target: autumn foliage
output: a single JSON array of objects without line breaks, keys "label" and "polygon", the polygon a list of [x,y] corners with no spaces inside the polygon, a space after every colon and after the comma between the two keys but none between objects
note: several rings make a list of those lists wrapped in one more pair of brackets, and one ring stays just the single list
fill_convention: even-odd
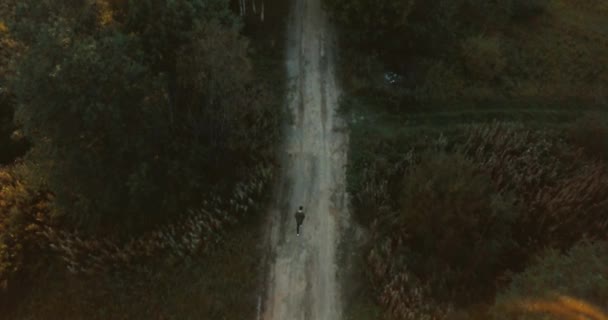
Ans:
[{"label": "autumn foliage", "polygon": [[401,160],[392,164],[381,161],[372,163],[362,175],[364,181],[354,196],[358,213],[376,216],[371,225],[372,243],[367,259],[370,279],[375,286],[378,300],[384,306],[389,319],[413,319],[412,314],[421,313],[433,320],[447,315],[452,303],[462,306],[491,296],[498,289],[497,282],[509,270],[521,270],[546,247],[567,250],[583,240],[604,239],[608,231],[608,222],[605,214],[608,210],[608,177],[604,163],[586,155],[582,148],[569,143],[560,132],[534,130],[520,124],[495,122],[482,125],[470,125],[458,139],[435,143],[435,150],[404,153]]}]

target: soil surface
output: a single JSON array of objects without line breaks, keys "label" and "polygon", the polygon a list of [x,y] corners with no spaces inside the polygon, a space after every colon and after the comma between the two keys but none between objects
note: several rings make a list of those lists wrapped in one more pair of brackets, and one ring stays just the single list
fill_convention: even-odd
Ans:
[{"label": "soil surface", "polygon": [[[287,68],[289,78],[287,103],[292,121],[286,132],[286,149],[282,162],[283,172],[271,213],[270,260],[267,290],[259,315],[265,320],[340,320],[342,313],[341,301],[337,276],[336,249],[340,238],[339,233],[348,219],[345,185],[345,169],[348,139],[346,125],[337,114],[339,92],[335,77],[335,37],[321,4],[321,0],[294,0],[288,25]],[[300,205],[304,206],[305,216],[300,235],[296,235],[295,213]]]}]

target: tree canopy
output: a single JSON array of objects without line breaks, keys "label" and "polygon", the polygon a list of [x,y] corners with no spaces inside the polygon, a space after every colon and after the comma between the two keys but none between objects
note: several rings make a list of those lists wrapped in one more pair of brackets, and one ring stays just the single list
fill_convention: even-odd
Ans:
[{"label": "tree canopy", "polygon": [[272,134],[273,113],[269,110],[266,91],[255,82],[248,56],[248,44],[239,34],[239,22],[230,13],[227,1],[178,0],[118,1],[45,1],[29,0],[18,3],[13,28],[18,39],[28,48],[19,63],[16,76],[11,81],[17,100],[16,118],[34,147],[27,157],[28,181],[48,187],[55,194],[54,213],[80,225],[114,227],[118,221],[127,226],[181,212],[198,201],[205,191],[243,173],[250,161],[264,156],[263,151]]}]

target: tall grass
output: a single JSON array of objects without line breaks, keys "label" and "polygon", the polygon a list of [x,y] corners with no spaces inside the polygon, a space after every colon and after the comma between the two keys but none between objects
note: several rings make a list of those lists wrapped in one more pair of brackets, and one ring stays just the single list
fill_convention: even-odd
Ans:
[{"label": "tall grass", "polygon": [[[390,319],[409,319],[414,309],[430,317],[451,316],[451,303],[460,308],[471,303],[490,302],[494,291],[502,281],[500,275],[507,270],[522,270],[528,261],[545,247],[568,249],[583,239],[604,239],[608,231],[608,224],[604,213],[608,211],[608,178],[604,163],[585,154],[582,148],[569,142],[562,131],[532,129],[520,123],[495,122],[464,127],[455,134],[426,141],[428,150],[417,146],[418,140],[400,140],[400,150],[407,150],[379,157],[370,152],[362,159],[355,159],[349,170],[351,184],[356,214],[364,218],[360,221],[367,223],[372,233],[367,259],[369,276],[376,289],[375,294]],[[474,215],[475,208],[485,208],[477,212],[492,216],[490,207],[479,207],[481,195],[487,195],[491,205],[505,208],[496,212],[496,220],[483,219],[484,215]],[[486,179],[491,187],[485,190],[476,180],[477,174]],[[504,233],[493,227],[491,220],[506,229]],[[466,278],[466,270],[474,270],[474,277]],[[446,151],[450,160],[441,161]],[[471,269],[461,268],[481,262]],[[446,292],[456,293],[446,299]],[[457,161],[459,154],[467,160]],[[366,168],[357,172],[351,170],[361,167]],[[478,289],[482,296],[472,295]],[[411,200],[405,202],[400,196]]]}]

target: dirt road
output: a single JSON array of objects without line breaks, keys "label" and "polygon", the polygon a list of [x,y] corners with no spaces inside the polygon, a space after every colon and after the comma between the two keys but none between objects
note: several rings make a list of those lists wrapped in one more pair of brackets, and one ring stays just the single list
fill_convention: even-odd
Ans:
[{"label": "dirt road", "polygon": [[[263,320],[339,320],[342,314],[336,264],[336,250],[340,227],[347,221],[345,186],[345,171],[347,140],[345,125],[336,115],[337,101],[339,94],[334,75],[334,52],[335,40],[321,6],[321,0],[293,0],[288,34],[287,63],[289,78],[289,88],[288,105],[293,121],[289,127],[283,164],[284,171],[272,214],[271,250],[267,292],[261,315]],[[300,204],[304,206],[306,214],[300,237],[296,236],[295,212]]]}]

